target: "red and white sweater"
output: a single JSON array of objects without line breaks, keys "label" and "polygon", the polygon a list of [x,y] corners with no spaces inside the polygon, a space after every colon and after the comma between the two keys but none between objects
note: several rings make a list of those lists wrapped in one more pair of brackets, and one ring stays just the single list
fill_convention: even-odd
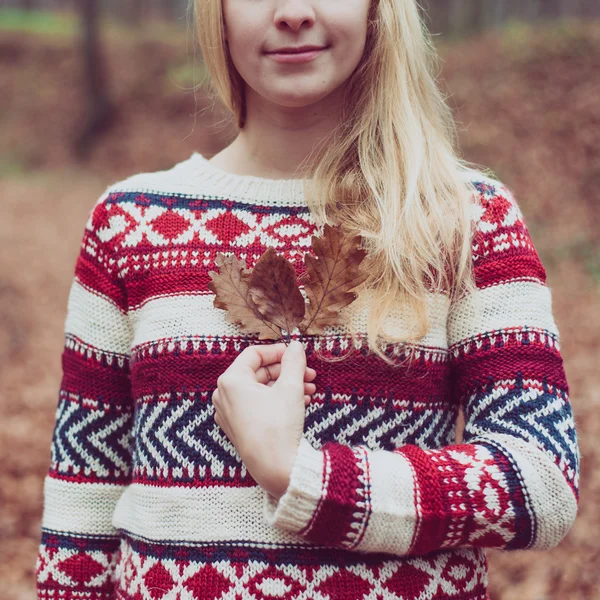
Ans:
[{"label": "red and white sweater", "polygon": [[[571,527],[578,510],[579,448],[546,275],[514,196],[501,182],[472,171],[478,192],[471,205],[477,228],[472,246],[478,292],[452,305],[441,293],[427,298],[431,329],[418,345],[418,359],[410,368],[390,366],[368,352],[364,334],[355,347],[345,326],[330,327],[326,335],[296,336],[305,346],[308,365],[317,370],[317,390],[306,410],[304,434],[285,494],[276,502],[250,476],[231,442],[215,423],[211,395],[217,379],[245,346],[264,342],[228,323],[207,286],[217,252],[236,253],[251,268],[269,246],[285,256],[302,275],[304,256],[317,229],[305,203],[301,180],[270,180],[226,173],[197,153],[166,171],[139,174],[110,186],[94,205],[85,229],[68,302],[60,388],[37,569],[38,599],[264,600],[277,598],[312,600],[481,600],[488,597],[486,549],[546,549],[557,545]],[[357,301],[345,309],[357,332],[366,332],[366,312]],[[466,423],[462,444],[454,443],[458,405],[464,407]],[[398,309],[386,326],[396,332],[407,326],[410,316]],[[322,356],[348,356],[332,364]],[[391,353],[401,359],[399,346],[391,345]]]}]

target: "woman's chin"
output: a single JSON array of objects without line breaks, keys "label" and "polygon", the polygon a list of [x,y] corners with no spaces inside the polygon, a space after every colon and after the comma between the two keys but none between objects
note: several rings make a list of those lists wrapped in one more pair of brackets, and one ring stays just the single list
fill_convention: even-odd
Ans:
[{"label": "woman's chin", "polygon": [[259,94],[270,103],[288,108],[300,108],[312,105],[329,96],[336,86],[325,86],[320,82],[306,85],[308,82],[297,81],[295,82],[290,80],[279,86],[274,86],[270,89],[266,90],[260,90]]},{"label": "woman's chin", "polygon": [[330,90],[317,92],[313,91],[303,93],[297,89],[270,95],[269,100],[274,104],[287,108],[304,108],[315,104],[327,97],[331,92]]}]

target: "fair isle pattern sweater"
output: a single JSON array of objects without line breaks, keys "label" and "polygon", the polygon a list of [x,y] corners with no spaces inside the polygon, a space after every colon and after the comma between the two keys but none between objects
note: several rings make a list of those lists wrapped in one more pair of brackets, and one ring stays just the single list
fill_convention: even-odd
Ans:
[{"label": "fair isle pattern sweater", "polygon": [[[317,370],[317,390],[307,407],[304,432],[286,492],[277,502],[252,479],[231,442],[215,423],[211,396],[219,376],[247,344],[267,343],[229,323],[207,287],[217,252],[234,253],[251,268],[269,246],[286,257],[301,276],[312,235],[319,232],[305,203],[301,180],[272,180],[226,173],[197,153],[166,171],[138,174],[109,187],[93,206],[83,237],[68,301],[60,386],[37,569],[39,600],[269,600],[482,600],[488,597],[486,549],[546,549],[555,546],[570,529],[578,509],[579,448],[546,274],[513,194],[501,183],[473,170],[477,193],[471,203],[476,232],[471,245],[478,291],[450,305],[447,296],[432,293],[428,300],[430,329],[417,347],[417,361],[409,368],[388,365],[368,351],[364,335],[355,346],[345,325],[330,327],[325,335],[292,334],[304,343],[308,365]],[[365,309],[358,301],[344,308],[356,331],[366,332]],[[389,317],[387,328],[398,333],[411,317],[400,309]],[[464,408],[466,424],[462,443],[454,443],[458,405]],[[389,355],[402,359],[401,347],[391,344]],[[344,355],[345,359],[332,364],[322,358]]]}]

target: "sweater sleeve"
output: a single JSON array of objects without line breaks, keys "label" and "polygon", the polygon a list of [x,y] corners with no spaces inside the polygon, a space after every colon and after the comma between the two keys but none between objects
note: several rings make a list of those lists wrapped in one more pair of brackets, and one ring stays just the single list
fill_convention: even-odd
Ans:
[{"label": "sweater sleeve", "polygon": [[559,335],[552,313],[551,291],[546,285],[546,274],[515,198],[502,183],[487,178],[476,186],[480,193],[473,205],[476,232],[471,240],[477,291],[456,301],[449,309],[447,325],[448,355],[452,395],[466,415],[462,442],[436,449],[425,449],[409,443],[389,452],[327,441],[319,451],[302,437],[286,493],[277,501],[264,492],[263,516],[269,524],[300,535],[315,544],[366,552],[382,552],[398,555],[421,555],[441,549],[465,546],[504,549],[547,549],[556,546],[569,530],[577,514],[579,498],[579,451],[569,392],[559,348]]},{"label": "sweater sleeve", "polygon": [[114,598],[114,575],[120,540],[111,523],[115,504],[131,477],[131,444],[132,406],[129,371],[130,334],[125,289],[117,274],[119,262],[114,254],[120,224],[114,215],[109,218],[107,209],[108,195],[104,195],[95,203],[87,221],[69,292],[62,359],[62,374],[51,447],[51,463],[44,482],[44,506],[41,541],[36,566],[38,600],[73,599],[106,600]]}]

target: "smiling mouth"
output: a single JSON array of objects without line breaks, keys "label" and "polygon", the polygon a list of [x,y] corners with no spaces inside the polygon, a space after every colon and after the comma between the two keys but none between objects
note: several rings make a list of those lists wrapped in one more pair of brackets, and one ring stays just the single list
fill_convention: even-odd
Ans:
[{"label": "smiling mouth", "polygon": [[277,62],[281,63],[294,64],[304,63],[312,61],[330,47],[325,45],[324,47],[296,48],[285,48],[272,52],[268,52],[265,54]]},{"label": "smiling mouth", "polygon": [[266,52],[266,54],[302,54],[311,52],[325,50],[330,46],[312,46],[306,45],[308,46],[289,47],[285,47],[271,51]]}]

